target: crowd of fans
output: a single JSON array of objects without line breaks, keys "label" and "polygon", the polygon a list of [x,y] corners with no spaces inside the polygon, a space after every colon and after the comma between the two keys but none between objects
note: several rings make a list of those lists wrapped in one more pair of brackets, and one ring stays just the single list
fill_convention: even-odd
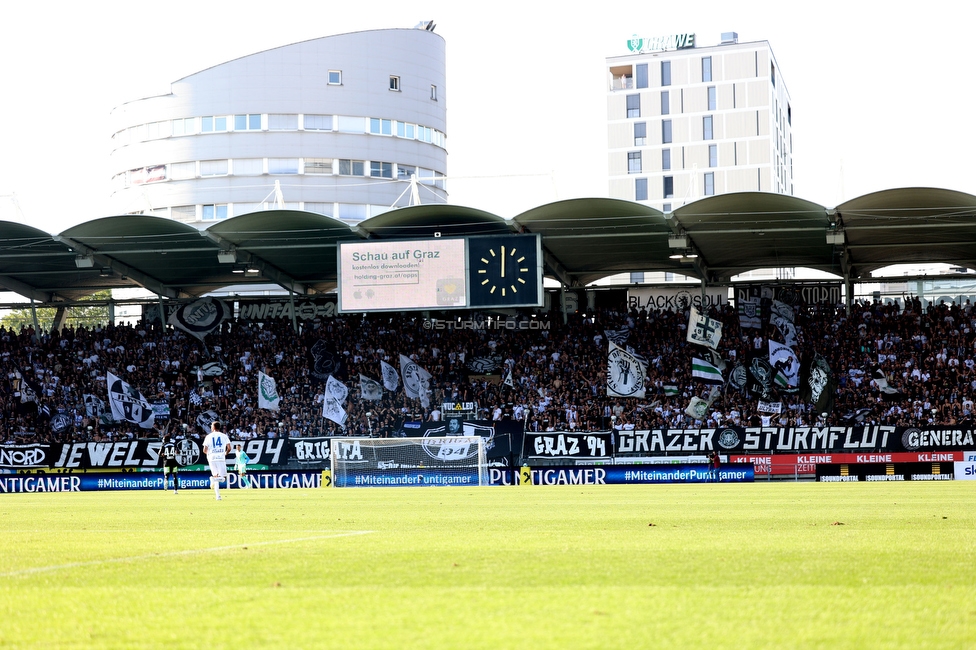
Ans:
[{"label": "crowd of fans", "polygon": [[[777,415],[758,411],[757,396],[726,386],[701,421],[685,413],[691,397],[708,395],[709,387],[691,377],[691,360],[701,349],[687,342],[688,311],[606,309],[570,316],[517,317],[520,327],[470,327],[434,325],[419,314],[379,314],[344,316],[300,323],[297,333],[290,322],[227,321],[201,341],[180,330],[154,323],[65,328],[48,332],[0,330],[0,370],[9,380],[0,383],[0,440],[8,443],[86,441],[202,434],[200,415],[216,416],[233,438],[340,435],[395,436],[406,422],[443,419],[442,402],[476,402],[483,420],[517,419],[529,430],[591,430],[773,425],[796,426],[858,422],[907,426],[971,425],[976,384],[976,316],[969,305],[928,305],[910,297],[903,305],[859,302],[850,308],[815,306],[797,308],[795,353],[804,360],[816,353],[828,360],[835,382],[834,408],[824,417],[797,392],[774,395],[784,408]],[[626,344],[649,361],[645,398],[607,397],[608,331],[626,331]],[[362,399],[359,375],[382,381],[381,360],[399,369],[401,353],[431,374],[429,405],[405,395],[402,385],[378,401]],[[106,380],[109,371],[161,406],[151,430],[98,415],[99,401],[109,414]],[[735,308],[727,304],[708,313],[724,325],[717,353],[731,365],[779,338],[777,328],[742,329]],[[349,388],[344,426],[322,417],[325,382],[315,375],[313,347],[333,350],[344,366],[337,375]],[[274,378],[281,398],[278,411],[258,408],[257,379],[259,370]],[[23,401],[28,384],[38,390],[35,401]],[[489,314],[465,314],[466,318],[488,324]]]}]

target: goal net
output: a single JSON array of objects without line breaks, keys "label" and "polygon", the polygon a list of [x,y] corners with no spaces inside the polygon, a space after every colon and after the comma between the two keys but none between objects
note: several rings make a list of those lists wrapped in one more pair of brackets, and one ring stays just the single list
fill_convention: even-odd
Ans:
[{"label": "goal net", "polygon": [[397,438],[393,439],[337,438],[332,440],[330,450],[332,479],[334,487],[410,486],[463,486],[488,485],[488,473],[483,438],[475,436],[459,437]]}]

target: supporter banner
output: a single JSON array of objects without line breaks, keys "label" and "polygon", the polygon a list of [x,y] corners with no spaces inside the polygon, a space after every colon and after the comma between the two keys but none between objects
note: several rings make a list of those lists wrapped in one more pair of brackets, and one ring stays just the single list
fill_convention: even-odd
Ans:
[{"label": "supporter banner", "polygon": [[168,316],[167,323],[188,333],[202,341],[211,332],[219,327],[222,322],[233,317],[232,311],[226,303],[216,298],[205,297],[188,304],[181,305]]},{"label": "supporter banner", "polygon": [[613,434],[609,432],[595,432],[591,433],[573,432],[547,432],[543,433],[525,432],[523,457],[540,458],[606,458],[611,456],[613,452]]},{"label": "supporter banner", "polygon": [[752,298],[766,298],[779,301],[790,305],[801,304],[812,304],[835,305],[843,302],[842,283],[827,283],[812,285],[795,284],[786,286],[782,286],[763,284],[742,284],[736,283],[734,287],[734,294],[736,301],[744,300]]},{"label": "supporter banner", "polygon": [[509,420],[494,422],[486,420],[460,420],[453,417],[441,422],[408,422],[395,433],[395,437],[418,437],[462,435],[467,436],[478,436],[486,438],[485,446],[486,458],[490,460],[502,459],[507,460],[512,454],[518,454],[522,447],[523,423]]},{"label": "supporter banner", "polygon": [[[115,442],[59,443],[20,445],[0,445],[0,468],[11,469],[84,469],[112,468],[116,469],[151,468],[161,466],[160,451],[162,444],[159,440],[134,440]],[[271,466],[287,463],[286,438],[248,440],[244,443],[246,452],[255,464]],[[178,453],[177,460],[182,467],[205,462],[199,443],[192,439],[177,440]]]},{"label": "supporter banner", "polygon": [[[11,476],[0,476],[0,493],[71,492],[121,490],[163,490],[162,472],[115,473],[60,474],[54,475],[38,474]],[[299,470],[295,471],[267,471],[247,472],[249,489],[296,488],[321,488],[322,471]],[[210,472],[179,472],[180,489],[210,489]],[[221,487],[241,490],[237,473],[229,472],[227,482]]]},{"label": "supporter banner", "polygon": [[[615,465],[588,467],[540,467],[530,469],[532,485],[583,485],[680,483],[751,482],[755,479],[752,467],[747,465],[735,466],[722,466],[717,474],[706,464],[680,464],[664,466]],[[500,482],[491,484],[502,484],[503,475],[490,472],[490,477]]]},{"label": "supporter banner", "polygon": [[798,453],[828,451],[869,452],[938,451],[969,450],[976,449],[976,429],[930,428],[924,429],[887,426],[827,427],[729,427],[714,429],[660,429],[617,432],[615,454],[693,453],[717,450],[723,453],[775,452],[784,453]]},{"label": "supporter banner", "polygon": [[[264,322],[275,320],[291,321],[293,316],[298,321],[309,321],[318,318],[333,318],[336,314],[336,306],[335,297],[314,299],[296,300],[293,308],[290,300],[237,300],[238,317],[247,320]],[[152,322],[159,322],[159,309],[157,305],[145,305],[143,309],[143,319]],[[167,320],[179,309],[179,305],[165,305],[165,311]]]},{"label": "supporter banner", "polygon": [[333,318],[336,314],[336,300],[332,299],[315,299],[296,301],[293,310],[291,301],[282,302],[278,301],[238,301],[238,318],[256,321],[263,321],[282,320],[291,321],[293,314],[296,320],[306,321],[318,318]]},{"label": "supporter banner", "polygon": [[313,438],[297,438],[289,439],[289,457],[294,459],[303,464],[322,464],[330,462],[331,437],[315,437]]},{"label": "supporter banner", "polygon": [[690,307],[706,308],[728,304],[728,288],[724,287],[712,288],[707,288],[703,296],[700,286],[695,285],[685,288],[669,288],[641,287],[628,289],[627,309],[634,309],[682,311]]}]

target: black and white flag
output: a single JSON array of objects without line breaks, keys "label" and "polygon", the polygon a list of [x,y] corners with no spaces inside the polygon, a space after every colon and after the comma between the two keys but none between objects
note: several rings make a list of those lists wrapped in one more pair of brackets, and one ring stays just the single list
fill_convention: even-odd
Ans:
[{"label": "black and white flag", "polygon": [[196,418],[196,423],[204,433],[209,434],[211,431],[211,426],[213,422],[219,421],[219,416],[214,410],[206,410],[198,415]]},{"label": "black and white flag", "polygon": [[833,374],[825,358],[817,353],[804,374],[803,388],[801,395],[805,402],[813,404],[817,412],[826,415],[832,411],[836,386],[833,378]]},{"label": "black and white flag", "polygon": [[759,297],[744,299],[737,300],[737,308],[741,329],[752,328],[758,329],[762,327],[762,320],[761,301]]},{"label": "black and white flag", "polygon": [[712,349],[716,349],[722,336],[722,323],[698,312],[697,308],[693,306],[690,309],[687,333],[687,341],[696,344],[704,346]]},{"label": "black and white flag", "polygon": [[604,329],[604,333],[606,338],[619,346],[625,346],[631,332],[630,327],[625,327],[617,330]]},{"label": "black and white flag", "polygon": [[383,385],[376,381],[364,375],[360,374],[360,390],[362,399],[372,401],[378,401],[382,399],[383,395]]},{"label": "black and white flag", "polygon": [[327,394],[324,401],[323,408],[323,416],[328,419],[344,427],[344,424],[348,416],[347,412],[337,400]]},{"label": "black and white flag", "polygon": [[396,392],[399,386],[400,381],[399,374],[393,366],[386,362],[381,360],[381,369],[384,389],[391,392]]},{"label": "black and white flag", "polygon": [[749,380],[749,374],[747,366],[740,362],[733,367],[733,368],[729,376],[729,385],[740,392],[745,391]]},{"label": "black and white flag", "polygon": [[510,369],[505,378],[503,382],[506,385],[514,389],[513,371],[514,370]]},{"label": "black and white flag", "polygon": [[795,312],[792,306],[778,300],[773,300],[770,308],[771,316],[777,316],[791,323],[795,323]]},{"label": "black and white flag", "polygon": [[202,341],[205,336],[220,326],[222,322],[232,316],[231,311],[227,304],[217,298],[205,297],[188,304],[182,305],[168,317],[168,324],[183,330]]},{"label": "black and white flag", "polygon": [[326,381],[328,377],[335,375],[340,380],[348,379],[348,371],[346,362],[343,356],[339,354],[333,344],[323,339],[319,339],[312,347],[309,352],[309,363],[311,376],[320,381]]},{"label": "black and white flag", "polygon": [[785,345],[792,348],[796,346],[797,342],[796,333],[797,335],[796,327],[793,322],[778,314],[773,313],[770,318],[770,322],[776,326],[782,337]]},{"label": "black and white flag", "polygon": [[331,375],[327,380],[325,392],[326,399],[331,398],[333,399],[341,405],[345,404],[349,390],[345,384]]},{"label": "black and white flag", "polygon": [[429,389],[429,383],[431,376],[427,371],[407,356],[400,354],[400,368],[403,379],[404,390],[407,396],[413,399],[421,399],[422,403]]},{"label": "black and white flag", "polygon": [[86,416],[93,418],[99,418],[105,413],[105,404],[100,398],[92,394],[83,394],[83,400]]},{"label": "black and white flag", "polygon": [[646,393],[646,364],[641,363],[640,359],[632,353],[610,341],[607,362],[607,395],[611,396],[645,398]]},{"label": "black and white flag", "polygon": [[793,391],[797,390],[799,386],[800,362],[792,349],[785,345],[769,340],[769,363],[775,369],[774,382],[780,390]]},{"label": "black and white flag", "polygon": [[19,385],[18,389],[20,394],[20,400],[22,404],[32,402],[39,405],[39,401],[38,396],[41,391],[40,387],[35,383],[27,378],[26,375],[17,370],[14,371],[16,377],[19,381]]},{"label": "black and white flag", "polygon": [[137,424],[143,429],[153,428],[155,416],[151,405],[145,397],[137,390],[111,373],[107,373],[106,379],[109,401],[113,417],[117,421],[128,421]]}]

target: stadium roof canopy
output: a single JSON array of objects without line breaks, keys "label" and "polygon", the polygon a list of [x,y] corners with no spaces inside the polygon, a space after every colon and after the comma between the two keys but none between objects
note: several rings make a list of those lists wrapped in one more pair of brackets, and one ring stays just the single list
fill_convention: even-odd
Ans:
[{"label": "stadium roof canopy", "polygon": [[142,287],[167,298],[190,298],[228,286],[274,283],[298,294],[324,293],[336,287],[337,245],[344,241],[517,233],[540,233],[547,275],[574,287],[620,272],[669,271],[717,283],[758,268],[808,267],[853,280],[870,277],[872,271],[898,263],[945,263],[976,269],[976,196],[960,192],[933,188],[900,188],[864,195],[831,209],[796,197],[766,193],[734,193],[703,198],[666,214],[638,203],[606,198],[575,199],[542,205],[508,220],[474,208],[442,204],[414,206],[390,211],[353,225],[314,213],[286,210],[257,212],[221,221],[203,230],[173,220],[143,215],[114,216],[81,223],[56,236],[20,223],[0,222],[0,286],[43,303],[71,301],[105,288]]}]

